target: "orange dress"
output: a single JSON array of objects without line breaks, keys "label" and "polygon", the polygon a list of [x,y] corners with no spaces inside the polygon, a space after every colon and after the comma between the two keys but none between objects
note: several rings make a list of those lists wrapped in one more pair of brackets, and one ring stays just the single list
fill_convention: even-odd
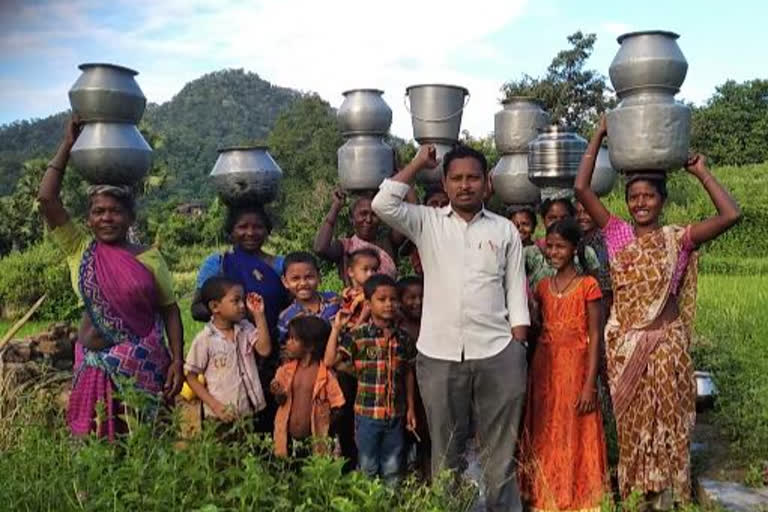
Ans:
[{"label": "orange dress", "polygon": [[541,307],[543,320],[542,331],[531,364],[525,420],[522,434],[519,472],[523,494],[534,510],[599,510],[603,494],[607,490],[606,451],[602,421],[598,407],[594,413],[578,416],[575,407],[588,372],[588,335],[587,302],[601,299],[600,287],[594,277],[581,277],[563,296],[556,295],[551,288],[551,278],[544,279],[537,284],[536,295]]}]

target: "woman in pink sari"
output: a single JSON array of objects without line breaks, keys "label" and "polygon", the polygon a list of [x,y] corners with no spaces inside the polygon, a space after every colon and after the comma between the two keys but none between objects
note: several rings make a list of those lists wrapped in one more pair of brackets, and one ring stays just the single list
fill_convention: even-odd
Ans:
[{"label": "woman in pink sari", "polygon": [[[39,196],[41,211],[51,229],[52,238],[65,254],[71,273],[72,285],[84,309],[76,346],[74,382],[68,410],[68,422],[74,436],[84,436],[92,432],[111,440],[125,427],[118,418],[123,408],[114,396],[128,384],[145,396],[146,407],[138,412],[151,414],[167,399],[178,393],[183,382],[182,331],[180,313],[173,295],[170,274],[159,250],[133,244],[127,239],[128,229],[135,219],[133,198],[128,187],[101,185],[90,187],[87,223],[90,234],[72,222],[61,201],[60,190],[70,151],[80,131],[77,119],[69,122],[64,140],[48,166],[40,187]],[[101,403],[104,407],[106,416],[96,415]],[[164,342],[164,330],[169,340],[170,353]]]}]

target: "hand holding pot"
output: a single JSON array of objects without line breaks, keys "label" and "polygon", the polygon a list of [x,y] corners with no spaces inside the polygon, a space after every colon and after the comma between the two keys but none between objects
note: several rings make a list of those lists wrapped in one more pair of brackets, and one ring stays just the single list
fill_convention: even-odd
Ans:
[{"label": "hand holding pot", "polygon": [[414,161],[417,165],[419,169],[435,169],[439,164],[436,147],[432,144],[424,144],[419,149],[414,159]]},{"label": "hand holding pot", "polygon": [[73,114],[67,123],[65,130],[64,143],[71,148],[74,144],[79,136],[82,130],[83,125],[80,118],[77,114]]},{"label": "hand holding pot", "polygon": [[691,154],[687,160],[685,166],[686,170],[691,174],[695,176],[699,176],[703,173],[708,171],[706,164],[706,156],[699,154]]}]

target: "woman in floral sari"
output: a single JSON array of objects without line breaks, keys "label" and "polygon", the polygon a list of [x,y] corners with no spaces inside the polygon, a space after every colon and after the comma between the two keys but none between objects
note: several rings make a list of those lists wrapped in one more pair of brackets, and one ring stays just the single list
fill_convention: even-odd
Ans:
[{"label": "woman in floral sari", "polygon": [[605,332],[609,384],[617,423],[619,450],[619,484],[622,497],[639,490],[658,509],[669,509],[676,503],[687,503],[691,494],[689,450],[690,436],[695,421],[695,389],[690,347],[695,307],[697,269],[695,248],[718,236],[734,225],[741,217],[738,205],[710,173],[702,155],[693,156],[686,164],[686,170],[700,181],[718,211],[716,216],[685,226],[662,226],[660,219],[667,193],[665,175],[658,172],[628,174],[625,196],[632,223],[628,223],[611,214],[591,190],[590,186],[596,155],[607,132],[604,117],[582,159],[575,185],[576,196],[603,232],[609,258],[614,297],[612,308]]},{"label": "woman in floral sari", "polygon": [[[65,254],[71,273],[72,285],[84,309],[76,345],[74,382],[68,410],[68,422],[74,436],[83,436],[93,432],[111,440],[125,428],[118,418],[123,409],[114,392],[127,391],[124,386],[128,381],[143,396],[141,413],[153,414],[162,402],[178,393],[183,383],[182,332],[180,313],[173,295],[170,274],[159,250],[129,243],[127,233],[135,218],[133,199],[129,188],[104,185],[89,188],[88,226],[90,234],[72,222],[60,199],[61,186],[70,151],[80,131],[77,119],[69,121],[65,137],[55,157],[49,164],[41,184],[38,198],[42,213],[51,229],[51,236]],[[103,404],[105,415],[97,418],[98,404]],[[164,330],[169,339],[170,354],[164,343]]]}]

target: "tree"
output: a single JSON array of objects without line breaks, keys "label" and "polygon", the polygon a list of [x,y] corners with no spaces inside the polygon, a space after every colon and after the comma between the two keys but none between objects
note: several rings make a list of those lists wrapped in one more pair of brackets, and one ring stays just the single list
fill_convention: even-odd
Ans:
[{"label": "tree", "polygon": [[541,78],[535,78],[525,73],[521,79],[505,83],[502,87],[502,92],[505,98],[516,96],[531,96],[541,101],[545,109],[550,113],[552,122],[571,125],[579,132],[586,135],[590,132],[599,115],[616,104],[611,88],[606,83],[606,78],[595,70],[584,69],[586,62],[592,53],[596,39],[596,34],[584,34],[579,31],[567,37],[568,43],[573,47],[561,51],[555,56],[547,70],[547,74]]},{"label": "tree", "polygon": [[730,80],[716,88],[716,92],[703,107],[694,108],[692,116],[692,147],[708,156],[716,163],[722,165],[741,165],[768,161],[768,80],[755,79],[741,83]]}]

